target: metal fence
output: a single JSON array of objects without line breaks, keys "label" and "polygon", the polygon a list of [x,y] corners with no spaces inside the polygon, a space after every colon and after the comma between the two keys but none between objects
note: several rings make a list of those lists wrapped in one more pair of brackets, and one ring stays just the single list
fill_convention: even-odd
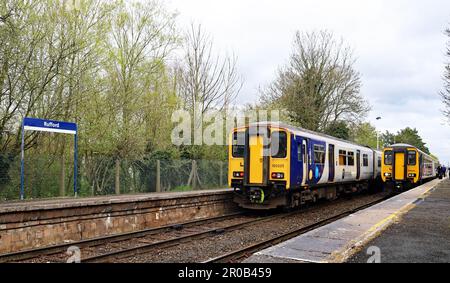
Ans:
[{"label": "metal fence", "polygon": [[[126,159],[119,160],[115,158],[102,156],[79,156],[77,183],[78,196],[82,197],[95,196],[99,195],[145,193],[156,192],[175,192],[208,189],[225,188],[227,181],[227,162],[216,160],[197,160],[144,158],[132,160]],[[73,196],[73,160],[49,155],[30,155],[25,157],[24,178],[25,199],[49,198],[63,196]],[[8,154],[0,154],[0,201],[19,199],[20,181],[20,156]]]}]

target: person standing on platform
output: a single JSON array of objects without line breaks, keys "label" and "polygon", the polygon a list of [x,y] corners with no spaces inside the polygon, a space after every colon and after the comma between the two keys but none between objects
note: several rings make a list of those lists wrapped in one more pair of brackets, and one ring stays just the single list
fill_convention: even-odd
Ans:
[{"label": "person standing on platform", "polygon": [[442,179],[442,167],[440,164],[436,169],[437,177],[440,179]]}]

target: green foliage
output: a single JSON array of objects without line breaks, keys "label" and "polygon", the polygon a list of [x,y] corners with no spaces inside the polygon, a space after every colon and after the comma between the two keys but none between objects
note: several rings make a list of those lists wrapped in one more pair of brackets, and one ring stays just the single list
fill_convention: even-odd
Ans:
[{"label": "green foliage", "polygon": [[331,123],[326,127],[326,128],[324,132],[327,134],[337,138],[342,138],[340,139],[348,140],[350,136],[350,132],[349,128],[346,123],[347,122],[341,121],[336,121]]},{"label": "green foliage", "polygon": [[428,154],[430,153],[428,148],[425,145],[416,128],[413,129],[409,127],[406,128],[401,130],[397,133],[395,137],[396,143],[404,143],[409,144],[415,146],[421,150]]},{"label": "green foliage", "polygon": [[178,186],[172,189],[170,190],[174,192],[178,192],[191,191],[192,189],[192,187],[184,185],[180,185],[182,186]]},{"label": "green foliage", "polygon": [[387,147],[388,146],[396,143],[396,136],[395,134],[388,131],[385,131],[387,132],[381,134],[380,137],[380,143],[383,147]]},{"label": "green foliage", "polygon": [[[123,178],[120,183],[125,192],[141,190],[136,184],[141,161],[155,152],[168,150],[173,151],[170,138],[170,115],[180,102],[175,91],[176,77],[174,72],[168,65],[168,55],[181,43],[175,26],[175,13],[171,12],[159,1],[114,1],[92,0],[76,1],[75,5],[70,5],[70,1],[48,0],[4,0],[0,6],[0,128],[0,147],[2,153],[7,152],[0,160],[0,194],[9,196],[17,194],[17,167],[15,161],[20,150],[20,120],[25,116],[77,122],[79,127],[80,195],[112,193],[114,183],[114,163],[117,158],[122,159],[120,171]],[[39,168],[46,168],[53,178],[52,185],[43,179],[33,183],[33,191],[52,192],[58,194],[58,176],[66,169],[54,161],[37,158],[41,156],[52,156],[58,160],[63,157],[69,161],[73,160],[71,148],[63,138],[48,139],[47,135],[27,132],[25,138],[26,156],[31,165],[35,161],[36,171],[28,170],[39,175]],[[65,175],[67,179],[71,178],[69,169]]]},{"label": "green foliage", "polygon": [[[355,142],[359,144],[368,146],[372,148],[376,149],[377,145],[377,137],[376,128],[369,123],[365,122],[357,125],[353,127],[350,135],[350,139]],[[381,140],[380,142],[380,149],[382,146],[382,142]]]},{"label": "green foliage", "polygon": [[405,127],[407,128],[400,130],[395,134],[387,131],[380,136],[380,138],[383,148],[396,143],[403,143],[412,145],[418,148],[428,154],[430,153],[428,148],[426,147],[426,143],[423,142],[422,138],[419,134],[416,128]]}]

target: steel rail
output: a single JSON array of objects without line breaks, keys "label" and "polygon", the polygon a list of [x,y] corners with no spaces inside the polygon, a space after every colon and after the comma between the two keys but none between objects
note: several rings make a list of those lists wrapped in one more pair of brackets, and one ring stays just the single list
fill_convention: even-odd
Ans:
[{"label": "steel rail", "polygon": [[248,257],[254,253],[261,250],[290,239],[325,225],[345,217],[356,212],[372,206],[377,204],[389,198],[389,196],[381,199],[361,206],[344,212],[323,220],[317,222],[283,234],[267,240],[261,241],[255,244],[250,245],[241,249],[230,252],[214,258],[208,259],[202,263],[227,263],[236,262]]},{"label": "steel rail", "polygon": [[87,263],[100,262],[108,262],[115,259],[125,258],[130,257],[144,253],[156,248],[163,248],[187,242],[205,237],[211,234],[217,234],[231,231],[259,223],[263,223],[277,219],[288,217],[292,215],[304,212],[306,210],[299,210],[286,213],[273,215],[266,217],[260,217],[239,223],[217,228],[208,229],[204,231],[196,232],[182,236],[164,240],[124,249],[81,259],[81,262]]},{"label": "steel rail", "polygon": [[3,254],[0,255],[0,263],[7,262],[21,261],[47,255],[49,255],[66,252],[69,247],[76,246],[80,248],[85,247],[91,247],[113,242],[124,241],[133,238],[139,238],[157,233],[170,231],[176,229],[191,227],[206,224],[220,220],[230,219],[240,215],[245,215],[244,211],[211,218],[196,220],[173,224],[131,232],[117,234],[78,241],[45,247]]}]

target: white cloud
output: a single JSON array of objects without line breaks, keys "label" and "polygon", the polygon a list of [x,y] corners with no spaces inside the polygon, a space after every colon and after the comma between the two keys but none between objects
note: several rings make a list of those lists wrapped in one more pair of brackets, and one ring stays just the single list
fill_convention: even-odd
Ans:
[{"label": "white cloud", "polygon": [[[229,0],[225,1],[199,0],[169,0],[169,7],[179,11],[179,26],[186,26],[192,21],[199,22],[213,35],[216,46],[222,50],[234,51],[238,57],[240,71],[246,80],[238,102],[245,103],[257,100],[257,88],[271,81],[279,67],[286,63],[290,53],[292,40],[296,30],[327,29],[342,37],[354,50],[357,61],[357,69],[361,72],[363,83],[362,93],[367,97],[373,107],[368,119],[381,130],[396,131],[407,126],[416,127],[432,151],[445,163],[450,162],[450,127],[444,124],[438,92],[442,86],[442,77],[446,37],[443,32],[445,28],[450,26],[450,1],[444,0],[416,1],[399,0],[395,1],[381,0],[364,1],[352,0],[329,1],[321,0],[290,1],[286,0]],[[383,119],[375,122],[375,117],[382,115]]]}]

